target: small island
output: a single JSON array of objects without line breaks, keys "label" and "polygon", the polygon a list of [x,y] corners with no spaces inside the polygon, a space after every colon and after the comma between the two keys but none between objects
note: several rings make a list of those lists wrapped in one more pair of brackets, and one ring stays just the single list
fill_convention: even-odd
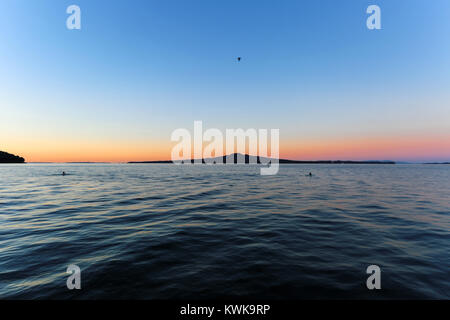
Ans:
[{"label": "small island", "polygon": [[[240,162],[238,162],[238,156],[243,160],[242,163],[248,164],[252,163],[257,164],[268,163],[275,160],[275,159],[256,156],[245,154],[234,153],[227,156],[218,157],[206,159],[202,159],[194,160],[196,159],[186,160],[182,161],[182,163],[207,163],[232,163],[236,164]],[[341,160],[324,160],[310,161],[298,160],[278,159],[278,163],[283,164],[397,164],[393,161],[387,160],[383,161],[373,160],[363,161]],[[145,163],[150,164],[161,164],[174,163],[170,160],[161,160],[159,161],[132,161],[127,163],[132,164],[141,164]]]},{"label": "small island", "polygon": [[24,163],[25,161],[26,160],[22,157],[5,152],[1,151],[0,152],[0,163]]}]

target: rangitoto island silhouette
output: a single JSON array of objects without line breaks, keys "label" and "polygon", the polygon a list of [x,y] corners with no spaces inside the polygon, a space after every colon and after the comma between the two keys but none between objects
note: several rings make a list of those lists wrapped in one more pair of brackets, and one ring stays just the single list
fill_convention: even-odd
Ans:
[{"label": "rangitoto island silhouette", "polygon": [[[234,153],[227,156],[203,159],[196,159],[179,161],[177,162],[189,163],[189,161],[192,163],[209,163],[214,164],[223,163],[232,164],[243,163],[247,164],[251,163],[256,164],[268,164],[276,159],[256,156],[252,156],[247,154]],[[281,164],[395,164],[395,162],[390,160],[382,161],[375,160],[363,161],[339,160],[326,160],[308,161],[296,160],[280,159],[277,161]],[[133,164],[146,163],[153,164],[172,163],[174,162],[170,160],[163,160],[159,161],[131,161],[127,163]],[[238,159],[239,155],[244,161],[239,162]]]},{"label": "rangitoto island silhouette", "polygon": [[24,163],[25,161],[26,160],[22,157],[15,155],[2,151],[0,151],[0,163]]}]

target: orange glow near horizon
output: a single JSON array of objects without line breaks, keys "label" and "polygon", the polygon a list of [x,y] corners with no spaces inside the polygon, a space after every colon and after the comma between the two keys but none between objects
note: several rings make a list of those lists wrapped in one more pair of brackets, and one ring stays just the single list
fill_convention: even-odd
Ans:
[{"label": "orange glow near horizon", "polygon": [[282,156],[289,159],[308,160],[397,160],[401,159],[421,161],[419,160],[437,158],[450,160],[450,136],[431,136],[427,137],[419,136],[409,136],[407,137],[370,137],[344,138],[302,141],[287,141],[281,144]]},{"label": "orange glow near horizon", "polygon": [[20,141],[12,146],[2,145],[0,149],[24,157],[27,162],[121,162],[166,159],[168,154],[170,156],[171,145],[159,141],[145,142],[140,141],[136,142],[120,141],[91,141],[87,142],[81,141],[65,141],[58,140],[50,142],[33,142],[30,146],[30,141]]},{"label": "orange glow near horizon", "polygon": [[[280,142],[280,158],[300,160],[404,160],[419,161],[429,159],[439,159],[450,160],[450,136],[442,136],[416,137],[368,137],[300,140],[302,139],[285,139]],[[0,145],[0,150],[19,155],[25,158],[27,162],[116,162],[170,160],[171,149],[177,142],[165,141],[140,141],[136,142],[122,141],[76,141],[56,140],[49,142],[30,140],[19,140],[12,143]]]}]

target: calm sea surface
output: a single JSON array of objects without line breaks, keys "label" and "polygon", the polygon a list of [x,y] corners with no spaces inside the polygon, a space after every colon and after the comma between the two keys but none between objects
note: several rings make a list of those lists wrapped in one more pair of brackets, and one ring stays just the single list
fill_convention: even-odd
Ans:
[{"label": "calm sea surface", "polygon": [[[450,165],[282,165],[277,176],[260,176],[258,166],[239,165],[223,166],[200,166],[100,164],[65,165],[26,164],[22,165],[0,165],[0,298],[39,299],[60,299],[137,298],[142,299],[193,298],[264,298],[287,299],[354,298],[369,299],[392,298],[450,298]],[[366,285],[366,267],[374,263],[381,268],[381,290],[367,290]],[[66,269],[71,263],[81,267],[81,290],[68,290]],[[313,177],[304,176],[311,171]],[[63,170],[69,175],[60,176]]]}]

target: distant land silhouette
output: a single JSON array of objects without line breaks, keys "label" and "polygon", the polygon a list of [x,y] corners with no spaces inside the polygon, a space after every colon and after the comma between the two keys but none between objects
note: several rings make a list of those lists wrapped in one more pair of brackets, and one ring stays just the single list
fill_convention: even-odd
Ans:
[{"label": "distant land silhouette", "polygon": [[[247,154],[243,155],[243,154],[234,153],[227,156],[211,158],[201,159],[201,163],[206,163],[206,161],[213,164],[218,163],[238,163],[238,155],[244,157],[246,164],[251,163],[258,163],[256,164],[267,163],[274,160],[273,158],[267,158],[256,156],[252,156]],[[309,161],[293,160],[283,159],[279,159],[279,164],[395,164],[395,161],[376,161],[378,160],[370,161],[361,161],[339,160],[327,160]],[[132,161],[127,163],[133,164],[146,163],[174,163],[170,160],[162,160],[160,161]],[[185,160],[182,162],[189,162],[193,163],[197,160],[194,159],[190,160]],[[232,160],[227,162],[227,159]],[[198,158],[198,163],[200,160]]]},{"label": "distant land silhouette", "polygon": [[24,163],[25,161],[26,160],[22,157],[11,154],[6,152],[0,151],[0,163]]},{"label": "distant land silhouette", "polygon": [[423,163],[426,164],[448,164],[446,165],[450,164],[450,162],[432,162],[430,163]]}]

